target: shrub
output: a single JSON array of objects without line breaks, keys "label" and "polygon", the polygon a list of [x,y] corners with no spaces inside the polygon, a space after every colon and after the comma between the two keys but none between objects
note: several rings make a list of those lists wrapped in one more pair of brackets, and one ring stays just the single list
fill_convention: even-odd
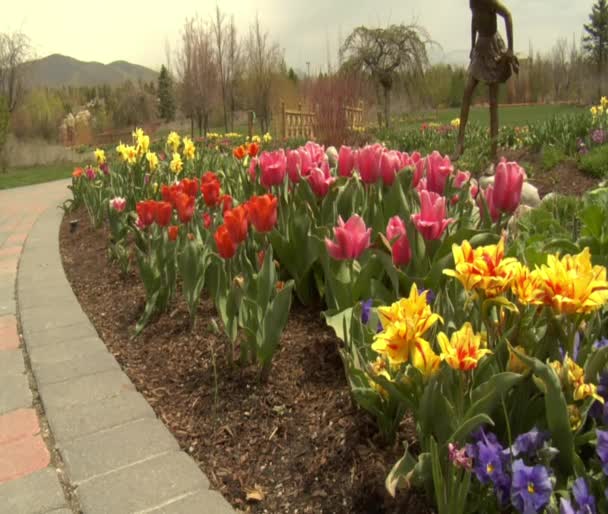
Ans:
[{"label": "shrub", "polygon": [[608,145],[603,145],[593,149],[581,157],[580,166],[583,171],[588,174],[595,177],[602,178],[608,174]]},{"label": "shrub", "polygon": [[542,154],[542,168],[546,171],[551,170],[564,161],[567,157],[563,150],[563,149],[553,146],[548,146],[543,149]]}]

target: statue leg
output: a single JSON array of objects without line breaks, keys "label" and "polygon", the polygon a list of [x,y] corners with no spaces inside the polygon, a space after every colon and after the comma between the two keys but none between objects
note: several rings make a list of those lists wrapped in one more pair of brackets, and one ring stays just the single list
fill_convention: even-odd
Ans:
[{"label": "statue leg", "polygon": [[496,161],[497,155],[498,131],[498,103],[499,83],[494,83],[489,85],[490,113],[490,119],[491,153],[490,157],[492,161]]},{"label": "statue leg", "polygon": [[478,84],[478,80],[471,75],[469,75],[465,88],[463,98],[461,109],[459,130],[455,152],[451,159],[454,161],[458,160],[464,151],[464,141],[466,126],[467,125],[470,107],[474,91]]}]

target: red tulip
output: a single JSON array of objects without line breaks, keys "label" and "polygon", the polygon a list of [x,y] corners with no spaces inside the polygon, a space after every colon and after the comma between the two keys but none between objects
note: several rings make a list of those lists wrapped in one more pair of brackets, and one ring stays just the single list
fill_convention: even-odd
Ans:
[{"label": "red tulip", "polygon": [[494,204],[498,210],[512,214],[516,210],[520,203],[525,173],[523,169],[516,162],[507,162],[503,159],[498,165],[496,169],[493,193]]},{"label": "red tulip", "polygon": [[217,205],[220,201],[220,189],[221,187],[220,182],[215,173],[208,171],[203,176],[201,179],[201,184],[200,188],[203,195],[205,204],[209,207],[213,207]]},{"label": "red tulip", "polygon": [[355,160],[356,152],[353,151],[351,147],[345,146],[341,146],[338,157],[338,172],[339,176],[344,177],[348,177],[352,176],[353,170],[355,164]]},{"label": "red tulip", "polygon": [[192,179],[184,178],[181,182],[181,187],[184,193],[188,194],[190,196],[195,197],[198,195],[199,187],[199,182],[197,178]]},{"label": "red tulip", "polygon": [[483,219],[485,216],[485,211],[483,207],[483,203],[482,196],[485,201],[489,215],[493,222],[497,222],[500,218],[501,211],[497,208],[495,198],[496,192],[493,186],[489,185],[483,192],[483,193],[477,196],[477,201],[480,212]]},{"label": "red tulip", "polygon": [[176,207],[180,221],[183,223],[187,223],[193,218],[194,214],[195,202],[195,198],[188,195],[184,193],[178,193],[176,196]]},{"label": "red tulip", "polygon": [[453,173],[453,168],[449,156],[442,157],[440,153],[435,151],[426,158],[426,169],[427,187],[428,191],[434,192],[439,195],[443,195],[445,191],[445,187],[448,177]]},{"label": "red tulip", "polygon": [[212,223],[212,219],[208,212],[207,214],[206,211],[203,215],[203,220],[204,226],[207,230],[211,225]]},{"label": "red tulip", "polygon": [[225,225],[221,225],[214,234],[214,238],[219,255],[223,258],[228,259],[232,258],[235,254],[238,246],[232,239]]},{"label": "red tulip", "polygon": [[147,200],[136,203],[136,211],[138,215],[138,223],[141,228],[145,228],[151,225],[155,220],[156,210],[157,206],[157,202],[153,200]]},{"label": "red tulip", "polygon": [[301,158],[299,150],[288,150],[286,156],[287,161],[286,164],[287,169],[287,173],[291,182],[296,183],[300,180]]},{"label": "red tulip", "polygon": [[168,237],[170,241],[176,241],[177,238],[179,233],[179,226],[177,225],[172,225],[168,227]]},{"label": "red tulip", "polygon": [[325,238],[325,244],[328,252],[331,257],[337,260],[353,260],[359,258],[364,251],[370,246],[371,232],[371,228],[367,228],[362,218],[357,215],[354,215],[345,223],[341,217],[338,218],[338,225],[333,229],[335,237],[335,242],[330,240],[329,238]]},{"label": "red tulip", "polygon": [[446,219],[446,198],[439,195],[437,193],[423,190],[419,194],[421,206],[421,212],[411,216],[412,221],[425,240],[439,240],[450,223],[454,221],[453,219]]},{"label": "red tulip", "polygon": [[169,223],[171,219],[173,211],[173,207],[171,203],[163,201],[157,203],[155,213],[155,220],[157,224],[162,227],[166,227]]},{"label": "red tulip", "polygon": [[259,151],[259,145],[256,143],[252,143],[247,145],[247,152],[249,156],[253,158],[257,156]]},{"label": "red tulip", "polygon": [[259,158],[259,162],[261,173],[261,177],[260,182],[264,188],[268,189],[272,186],[282,184],[285,178],[287,167],[287,159],[284,150],[279,150],[274,152],[263,152]]},{"label": "red tulip", "polygon": [[411,259],[412,253],[404,221],[398,216],[393,216],[389,221],[386,230],[386,236],[392,244],[392,259],[395,266],[407,265]]},{"label": "red tulip", "polygon": [[244,146],[240,146],[233,149],[233,155],[236,159],[241,160],[245,157],[246,153],[246,149]]},{"label": "red tulip", "polygon": [[224,224],[233,241],[238,244],[245,240],[247,238],[248,228],[248,219],[246,209],[243,205],[239,205],[239,206],[224,213]]},{"label": "red tulip", "polygon": [[233,201],[233,200],[232,196],[226,194],[221,197],[222,208],[222,212],[224,213],[229,210],[232,209]]},{"label": "red tulip", "polygon": [[255,196],[251,197],[247,204],[247,212],[251,223],[257,232],[270,232],[275,226],[277,219],[277,198],[271,194],[267,194],[262,196]]}]

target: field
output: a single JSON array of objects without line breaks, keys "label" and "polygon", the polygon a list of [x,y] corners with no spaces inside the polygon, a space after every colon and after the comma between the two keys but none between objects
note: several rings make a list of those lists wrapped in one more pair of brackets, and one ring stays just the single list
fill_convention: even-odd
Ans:
[{"label": "field", "polygon": [[70,177],[74,167],[73,164],[61,164],[57,164],[10,169],[5,173],[0,173],[0,189],[5,189],[30,185],[62,179]]},{"label": "field", "polygon": [[[519,105],[513,106],[505,105],[501,105],[499,109],[499,120],[501,126],[522,126],[527,124],[545,121],[557,115],[570,114],[575,114],[585,109],[583,108],[571,105]],[[397,125],[418,125],[425,122],[434,122],[448,125],[450,121],[460,116],[460,108],[450,108],[432,111],[423,111],[409,115],[402,119]],[[471,108],[469,120],[480,124],[484,126],[489,126],[489,110],[487,106],[475,106]]]}]

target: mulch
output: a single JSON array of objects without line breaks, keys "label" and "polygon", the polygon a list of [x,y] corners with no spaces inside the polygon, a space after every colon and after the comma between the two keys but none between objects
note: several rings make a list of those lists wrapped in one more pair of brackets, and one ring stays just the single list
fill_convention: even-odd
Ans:
[{"label": "mulch", "polygon": [[[391,467],[403,454],[403,440],[416,446],[413,420],[405,419],[395,444],[387,445],[379,438],[373,419],[353,405],[338,350],[340,342],[322,321],[319,308],[307,308],[295,303],[267,384],[258,383],[254,369],[229,368],[224,359],[224,339],[212,330],[211,321],[217,317],[212,302],[204,297],[199,308],[197,328],[190,331],[186,303],[178,296],[168,313],[161,315],[137,337],[132,337],[133,328],[144,307],[144,291],[136,271],[123,275],[107,257],[108,232],[91,228],[85,210],[64,217],[60,233],[61,253],[66,274],[82,307],[123,369],[177,439],[182,449],[191,455],[207,475],[212,485],[236,508],[250,513],[427,514],[432,510],[421,492],[399,492],[395,500],[385,491],[384,482]],[[69,220],[79,219],[77,230],[70,232]]]}]

